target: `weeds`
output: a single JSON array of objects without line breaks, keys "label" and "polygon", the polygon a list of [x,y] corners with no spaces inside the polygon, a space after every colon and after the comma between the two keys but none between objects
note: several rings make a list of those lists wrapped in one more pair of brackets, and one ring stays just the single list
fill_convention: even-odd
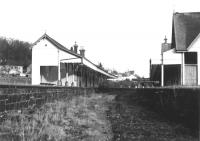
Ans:
[{"label": "weeds", "polygon": [[118,99],[112,100],[116,97],[114,95],[92,94],[93,95],[75,96],[70,99],[65,99],[51,103],[47,103],[40,108],[31,107],[30,109],[21,111],[11,111],[5,115],[5,119],[0,125],[0,141],[95,141],[128,140],[159,141],[158,140],[168,141],[169,140],[194,141],[198,140],[196,138],[191,136],[189,130],[180,125],[172,124],[160,117],[155,113],[147,110],[140,106],[138,106],[136,102],[132,103],[127,103],[126,101]]},{"label": "weeds", "polygon": [[106,103],[109,100],[112,100],[112,96],[108,99],[104,96],[100,95],[98,96],[94,94],[90,96],[83,96],[73,97],[70,101],[66,99],[60,101],[56,101],[52,103],[48,103],[44,105],[38,109],[34,109],[34,112],[30,113],[29,111],[33,111],[33,109],[24,110],[21,114],[21,112],[13,111],[8,113],[6,120],[1,123],[0,130],[0,140],[3,141],[34,141],[38,140],[47,141],[60,141],[65,140],[76,141],[81,140],[90,141],[96,141],[94,140],[103,141],[109,140],[112,138],[112,134],[111,127],[108,122],[106,118]]}]

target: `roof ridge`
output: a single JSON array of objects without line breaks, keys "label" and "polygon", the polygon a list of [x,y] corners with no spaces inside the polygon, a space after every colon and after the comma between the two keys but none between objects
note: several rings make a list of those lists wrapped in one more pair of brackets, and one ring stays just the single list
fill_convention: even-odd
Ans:
[{"label": "roof ridge", "polygon": [[199,14],[200,12],[174,12],[176,13],[172,13],[175,14]]},{"label": "roof ridge", "polygon": [[77,57],[78,58],[79,58],[83,59],[87,61],[95,67],[99,69],[103,72],[107,74],[108,74],[107,76],[111,75],[109,76],[117,77],[115,76],[114,75],[109,73],[102,69],[98,68],[96,64],[95,64],[85,57],[82,56],[78,54],[73,52],[65,47],[61,44],[45,33],[45,34],[42,35],[33,45],[33,46],[37,44],[41,40],[45,38],[47,40],[55,46],[57,46],[55,47],[61,50]]},{"label": "roof ridge", "polygon": [[46,39],[53,44],[59,49],[71,54],[77,57],[82,58],[82,56],[78,54],[73,52],[61,44],[51,37],[46,33],[44,33],[35,43],[34,42],[32,46],[36,45],[38,42],[41,42],[39,41],[45,38]]}]

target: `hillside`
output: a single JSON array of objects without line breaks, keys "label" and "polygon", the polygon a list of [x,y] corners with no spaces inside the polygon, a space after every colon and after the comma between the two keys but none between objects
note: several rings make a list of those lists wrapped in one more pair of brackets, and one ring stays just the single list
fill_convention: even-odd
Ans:
[{"label": "hillside", "polygon": [[1,37],[0,38],[0,65],[9,65],[24,66],[26,67],[31,64],[31,44],[27,42],[12,39],[8,39]]}]

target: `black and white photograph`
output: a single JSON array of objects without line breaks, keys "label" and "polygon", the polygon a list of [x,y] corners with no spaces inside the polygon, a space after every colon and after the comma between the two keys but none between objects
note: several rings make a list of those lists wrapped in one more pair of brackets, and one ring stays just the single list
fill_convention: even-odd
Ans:
[{"label": "black and white photograph", "polygon": [[0,123],[0,141],[200,141],[200,1],[194,0],[92,0],[0,0],[0,7]]}]

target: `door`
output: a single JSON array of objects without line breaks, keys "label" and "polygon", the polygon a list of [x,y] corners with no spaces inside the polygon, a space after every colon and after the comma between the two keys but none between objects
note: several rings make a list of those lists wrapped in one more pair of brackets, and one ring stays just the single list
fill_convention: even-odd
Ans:
[{"label": "door", "polygon": [[197,85],[197,65],[185,65],[185,84],[188,85]]}]

